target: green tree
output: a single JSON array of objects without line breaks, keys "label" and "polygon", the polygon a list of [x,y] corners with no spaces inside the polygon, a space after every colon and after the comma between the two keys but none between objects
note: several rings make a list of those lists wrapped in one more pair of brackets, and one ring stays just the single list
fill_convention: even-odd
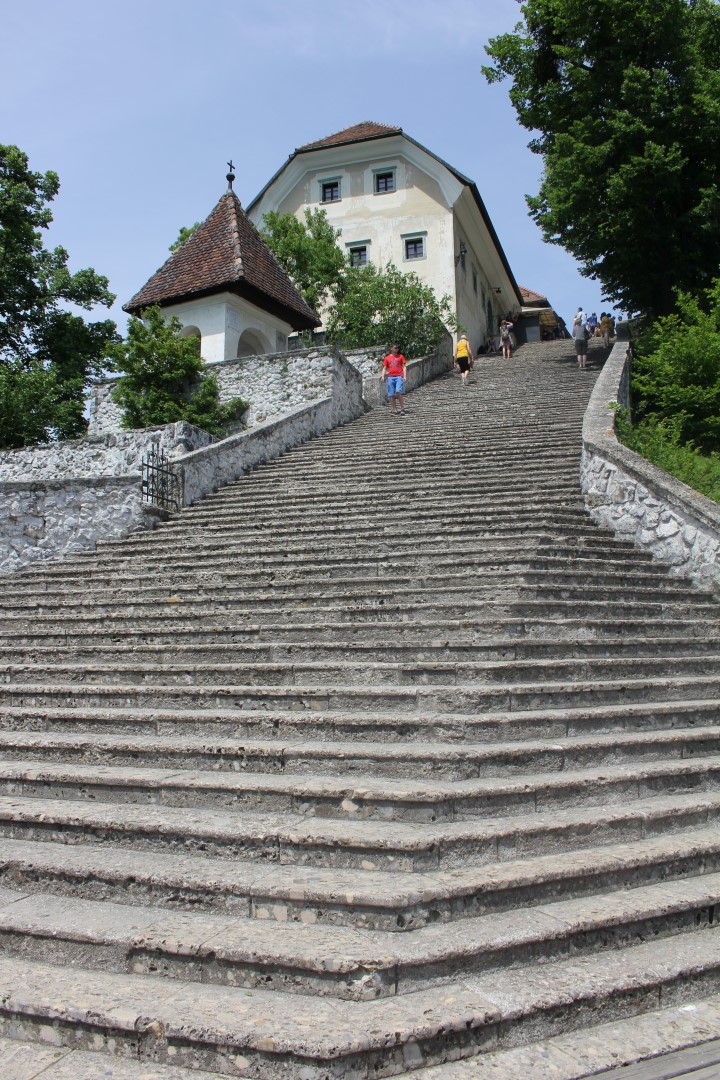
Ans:
[{"label": "green tree", "polygon": [[677,299],[677,312],[657,320],[634,345],[632,385],[634,419],[639,423],[646,421],[660,422],[673,431],[676,445],[692,445],[705,454],[720,451],[720,278],[699,297],[681,293]]},{"label": "green tree", "polygon": [[220,404],[217,379],[207,373],[200,355],[198,338],[181,335],[182,325],[175,316],[166,322],[159,307],[155,306],[143,311],[143,319],[131,318],[128,323],[127,338],[113,347],[112,354],[116,369],[123,373],[113,390],[113,398],[124,410],[123,425],[128,428],[154,426],[185,420],[214,435],[221,435],[230,423],[240,419],[248,404],[239,398]]},{"label": "green tree", "polygon": [[538,195],[528,198],[529,209],[547,241],[563,246],[579,260],[584,275],[601,280],[607,295],[629,310],[665,314],[673,309],[676,289],[694,292],[709,285],[720,264],[720,7],[716,0],[529,0],[521,6],[522,20],[513,32],[492,39],[486,49],[494,64],[483,69],[490,82],[511,78],[510,97],[521,124],[534,134],[529,147],[544,158],[544,174]]},{"label": "green tree", "polygon": [[200,226],[201,222],[197,222],[189,227],[182,226],[179,231],[178,236],[174,242],[170,245],[169,250],[172,252],[176,251]]},{"label": "green tree", "polygon": [[261,235],[280,263],[289,275],[311,308],[318,310],[337,287],[343,275],[346,263],[345,257],[337,244],[339,233],[330,223],[324,210],[320,209],[312,210],[306,208],[303,223],[290,213],[283,214],[273,211],[264,215]]},{"label": "green tree", "polygon": [[42,237],[53,219],[49,205],[60,188],[56,172],[42,173],[30,171],[27,156],[16,146],[0,145],[0,379],[0,416],[4,419],[0,442],[5,448],[46,439],[52,435],[71,436],[84,432],[84,393],[89,376],[102,372],[108,347],[117,338],[115,325],[111,320],[89,323],[66,308],[71,304],[90,311],[97,304],[108,306],[114,301],[106,279],[90,268],[70,273],[67,251],[60,246],[48,251]]},{"label": "green tree", "polygon": [[327,333],[329,341],[349,349],[381,345],[387,347],[396,341],[406,356],[419,357],[432,351],[448,328],[457,329],[457,324],[447,296],[438,300],[431,287],[423,283],[415,273],[404,274],[391,263],[383,269],[370,265],[346,270],[331,310]]},{"label": "green tree", "polygon": [[0,450],[13,449],[47,440],[55,424],[58,393],[58,385],[54,374],[39,364],[27,363],[17,359],[10,359],[0,364]]}]

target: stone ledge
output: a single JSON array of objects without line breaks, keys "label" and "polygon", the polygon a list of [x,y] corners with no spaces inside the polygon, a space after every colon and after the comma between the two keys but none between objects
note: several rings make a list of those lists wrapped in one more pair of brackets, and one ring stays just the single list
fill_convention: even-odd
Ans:
[{"label": "stone ledge", "polygon": [[627,406],[629,391],[630,347],[626,340],[616,344],[597,381],[584,419],[581,485],[587,509],[598,524],[611,528],[619,535],[651,553],[655,559],[671,567],[672,572],[716,591],[720,589],[720,569],[717,558],[720,547],[720,506],[649,462],[619,442],[614,434],[615,418],[610,406],[614,401]]}]

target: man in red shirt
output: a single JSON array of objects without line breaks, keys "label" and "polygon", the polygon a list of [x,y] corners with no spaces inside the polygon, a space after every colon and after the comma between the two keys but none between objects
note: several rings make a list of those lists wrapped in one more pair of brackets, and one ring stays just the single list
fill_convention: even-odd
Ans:
[{"label": "man in red shirt", "polygon": [[[390,353],[384,357],[381,377],[384,382],[387,377],[387,391],[392,415],[406,415],[404,396],[406,373],[406,361],[397,344],[392,344]],[[396,402],[400,407],[398,411]]]}]

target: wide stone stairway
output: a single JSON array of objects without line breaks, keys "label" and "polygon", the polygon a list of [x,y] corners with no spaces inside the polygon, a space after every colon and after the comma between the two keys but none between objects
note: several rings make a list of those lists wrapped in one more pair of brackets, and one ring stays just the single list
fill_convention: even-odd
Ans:
[{"label": "wide stone stairway", "polygon": [[385,407],[271,462],[150,532],[3,580],[0,640],[0,1034],[48,1077],[229,1075],[307,1080],[382,1077],[475,1055],[476,1075],[503,1050],[588,1028],[702,1000],[720,990],[720,725],[720,606],[593,523],[583,508],[578,481],[581,421],[598,368],[578,372],[569,342],[478,361],[471,386],[447,376],[410,395],[408,416],[393,418]]}]

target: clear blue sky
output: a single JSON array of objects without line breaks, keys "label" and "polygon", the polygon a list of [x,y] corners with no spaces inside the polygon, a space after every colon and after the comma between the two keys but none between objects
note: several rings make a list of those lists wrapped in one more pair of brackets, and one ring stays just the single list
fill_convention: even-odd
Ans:
[{"label": "clear blue sky", "polygon": [[108,276],[118,299],[112,314],[123,327],[121,306],[163,262],[180,226],[205,218],[225,188],[226,161],[236,163],[236,190],[245,206],[296,147],[366,119],[399,126],[477,183],[519,284],[544,293],[567,320],[581,303],[589,311],[605,309],[598,283],[581,278],[572,259],[559,248],[545,245],[527,212],[524,194],[537,192],[542,161],[527,149],[528,133],[518,126],[504,85],[489,87],[481,73],[488,37],[512,29],[520,14],[517,0],[372,0],[333,6],[325,0],[122,0],[24,0],[22,4],[5,0],[2,5],[3,63],[0,69],[0,141],[19,145],[29,156],[32,169],[58,171],[61,183],[48,242],[66,246],[73,270],[89,265]]}]

